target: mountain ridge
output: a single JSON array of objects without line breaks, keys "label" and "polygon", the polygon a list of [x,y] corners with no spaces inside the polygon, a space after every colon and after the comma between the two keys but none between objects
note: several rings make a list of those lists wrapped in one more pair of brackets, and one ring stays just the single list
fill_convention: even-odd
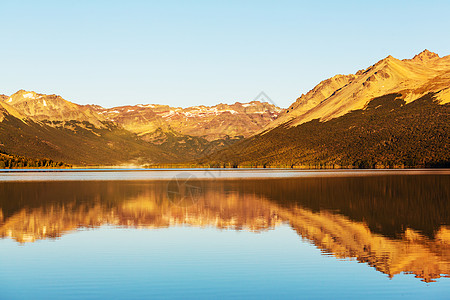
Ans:
[{"label": "mountain ridge", "polygon": [[316,119],[326,121],[344,115],[352,110],[363,109],[373,98],[392,93],[401,92],[405,94],[405,98],[407,103],[419,98],[429,92],[438,92],[437,98],[442,104],[450,102],[450,94],[449,81],[438,82],[439,77],[450,79],[450,55],[440,58],[436,53],[425,50],[410,59],[399,60],[390,55],[367,68],[358,71],[354,74],[344,75],[336,75],[323,81],[306,94],[300,97],[284,112],[273,122],[264,128],[261,132],[265,132],[282,124],[288,124],[288,126],[295,126]]},{"label": "mountain ridge", "polygon": [[281,109],[270,103],[255,101],[246,103],[222,104],[222,103],[212,106],[193,106],[185,108],[153,104],[114,107],[109,109],[96,107],[97,112],[103,115],[108,119],[116,122],[120,124],[125,128],[141,136],[147,134],[152,133],[159,128],[168,131],[175,131],[183,135],[187,135],[203,137],[209,141],[228,137],[232,138],[243,137],[248,137],[271,121],[277,117]]}]

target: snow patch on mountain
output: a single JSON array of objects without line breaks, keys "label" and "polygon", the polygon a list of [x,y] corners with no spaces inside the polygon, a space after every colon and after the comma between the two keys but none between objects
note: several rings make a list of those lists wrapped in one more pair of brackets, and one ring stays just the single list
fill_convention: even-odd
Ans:
[{"label": "snow patch on mountain", "polygon": [[27,94],[23,94],[23,98],[29,98],[34,99],[35,98],[33,93],[25,93]]}]

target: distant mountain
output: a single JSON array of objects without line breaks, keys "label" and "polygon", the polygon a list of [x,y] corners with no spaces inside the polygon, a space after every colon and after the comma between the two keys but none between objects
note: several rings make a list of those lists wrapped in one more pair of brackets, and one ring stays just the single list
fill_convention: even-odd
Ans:
[{"label": "distant mountain", "polygon": [[282,110],[272,104],[258,101],[251,101],[253,102],[243,104],[238,102],[230,105],[226,104],[219,104],[211,107],[205,106],[197,106],[185,108],[176,107],[170,107],[166,105],[157,105],[153,104],[117,107],[107,109],[97,106],[92,106],[100,115],[123,126],[124,128],[141,136],[151,135],[158,129],[167,132],[172,132],[184,135],[202,137],[209,141],[226,138],[233,138],[248,137],[255,133],[275,119]]},{"label": "distant mountain", "polygon": [[10,96],[0,95],[0,150],[12,154],[35,158],[49,158],[78,165],[133,165],[187,162],[219,150],[255,133],[276,118],[281,109],[271,104],[254,101],[246,104],[236,103],[232,105],[222,104],[211,107],[201,106],[189,108],[174,108],[162,105],[140,105],[119,107],[108,109],[95,105],[79,105],[66,100],[60,96],[40,94],[30,91],[21,90]]},{"label": "distant mountain", "polygon": [[364,168],[383,167],[415,167],[450,166],[450,56],[440,58],[437,54],[426,50],[411,59],[399,60],[389,56],[372,66],[353,75],[338,75],[321,82],[309,92],[299,98],[275,120],[254,136],[235,144],[204,159],[214,165],[245,166],[360,167]]},{"label": "distant mountain", "polygon": [[71,121],[88,122],[98,127],[102,127],[103,123],[106,119],[88,106],[75,104],[62,98],[61,96],[55,95],[48,95],[40,94],[30,91],[20,90],[3,101],[13,107],[29,118],[34,121],[43,121],[47,122],[58,121]]}]

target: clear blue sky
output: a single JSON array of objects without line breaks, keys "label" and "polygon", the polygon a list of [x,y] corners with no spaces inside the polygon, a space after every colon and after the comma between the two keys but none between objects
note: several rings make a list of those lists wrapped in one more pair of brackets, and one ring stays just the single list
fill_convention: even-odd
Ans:
[{"label": "clear blue sky", "polygon": [[174,106],[211,105],[221,102],[250,101],[261,91],[265,91],[279,106],[286,107],[321,81],[336,74],[353,73],[374,63],[390,54],[397,58],[409,58],[426,48],[442,56],[450,54],[450,1],[205,1],[19,1],[0,1],[0,55],[0,93],[11,94],[20,89],[32,90],[43,93],[56,93],[71,101],[82,104],[93,103],[108,107],[128,104],[147,103],[160,103]]}]

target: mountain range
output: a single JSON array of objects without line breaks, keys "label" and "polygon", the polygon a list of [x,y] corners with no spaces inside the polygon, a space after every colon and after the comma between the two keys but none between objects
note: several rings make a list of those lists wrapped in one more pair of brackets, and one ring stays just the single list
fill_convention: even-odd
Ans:
[{"label": "mountain range", "polygon": [[0,152],[35,158],[49,158],[77,165],[133,165],[175,163],[190,161],[229,145],[241,139],[251,136],[277,117],[281,109],[270,103],[254,101],[248,103],[222,104],[210,107],[206,106],[198,106],[186,108],[179,108],[152,104],[106,108],[95,105],[79,105],[66,100],[60,96],[39,94],[31,91],[21,90],[10,96],[2,95],[0,103]]},{"label": "mountain range", "polygon": [[337,75],[321,82],[310,91],[300,97],[285,110],[269,103],[254,101],[248,103],[220,104],[213,106],[196,106],[184,108],[153,104],[143,104],[106,108],[96,105],[78,105],[57,95],[47,95],[21,90],[10,96],[0,95],[0,151],[6,154],[41,159],[45,158],[77,165],[146,165],[186,163],[225,167],[260,166],[305,167],[309,168],[326,167],[372,168],[377,167],[433,167],[450,165],[450,56],[441,57],[426,49],[412,58],[400,60],[389,56],[373,65],[350,75]]}]

